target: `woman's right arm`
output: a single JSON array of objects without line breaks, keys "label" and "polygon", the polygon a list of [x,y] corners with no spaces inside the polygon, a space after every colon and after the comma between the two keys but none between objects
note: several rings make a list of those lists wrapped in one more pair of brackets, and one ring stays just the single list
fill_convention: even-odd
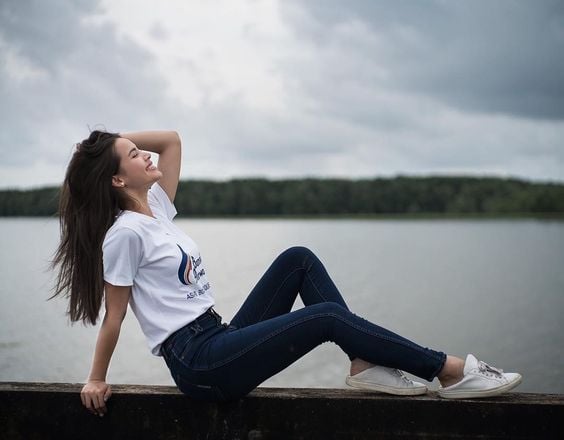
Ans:
[{"label": "woman's right arm", "polygon": [[115,286],[105,282],[105,305],[106,311],[98,335],[94,356],[90,373],[88,379],[81,392],[81,399],[84,406],[91,412],[96,415],[103,416],[107,411],[105,403],[111,395],[111,389],[106,383],[106,376],[110,361],[112,355],[118,340],[122,322],[125,317],[129,300],[131,293],[131,286]]}]

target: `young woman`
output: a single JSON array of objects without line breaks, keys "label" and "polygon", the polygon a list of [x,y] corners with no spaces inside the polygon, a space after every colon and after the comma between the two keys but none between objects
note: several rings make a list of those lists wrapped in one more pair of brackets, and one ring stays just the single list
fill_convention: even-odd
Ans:
[{"label": "young woman", "polygon": [[[213,288],[207,277],[204,261],[195,242],[171,222],[177,211],[173,204],[180,174],[181,142],[177,132],[155,131],[122,134],[95,131],[78,144],[68,167],[60,196],[61,241],[52,264],[60,268],[53,297],[63,292],[70,299],[68,310],[71,320],[96,324],[103,299],[105,303],[105,314],[100,328],[90,373],[81,393],[82,402],[92,413],[103,417],[111,390],[106,381],[108,367],[129,304],[140,324],[153,355],[163,357],[179,389],[193,399],[224,401],[239,398],[325,341],[337,343],[351,360],[350,374],[344,379],[349,386],[398,395],[418,395],[426,392],[428,387],[405,377],[403,370],[430,381],[437,376],[442,386],[438,394],[445,398],[472,398],[498,395],[518,385],[522,377],[516,373],[504,373],[469,354],[465,360],[421,346],[352,313],[319,259],[305,247],[292,247],[279,255],[253,289],[228,325],[214,310]],[[306,307],[292,312],[291,308],[298,294]],[[153,164],[148,151],[159,154],[158,167]]]}]

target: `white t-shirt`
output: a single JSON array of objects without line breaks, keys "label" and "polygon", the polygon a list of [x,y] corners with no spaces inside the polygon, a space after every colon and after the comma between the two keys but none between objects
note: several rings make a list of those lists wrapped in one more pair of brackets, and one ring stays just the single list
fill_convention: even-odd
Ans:
[{"label": "white t-shirt", "polygon": [[192,321],[214,305],[212,290],[208,281],[200,253],[195,242],[171,222],[177,212],[174,206],[160,185],[156,182],[148,192],[148,202],[154,217],[127,210],[121,212],[112,226],[107,232],[103,244],[103,256],[104,280],[113,285],[120,286],[132,286],[132,293],[129,303],[145,335],[152,354],[161,357],[160,348],[162,343],[170,334]]}]

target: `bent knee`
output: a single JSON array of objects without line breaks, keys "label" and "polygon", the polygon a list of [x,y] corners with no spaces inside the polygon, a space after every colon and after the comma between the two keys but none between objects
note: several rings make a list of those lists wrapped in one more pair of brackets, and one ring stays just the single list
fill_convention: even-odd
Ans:
[{"label": "bent knee", "polygon": [[304,246],[293,246],[289,248],[282,252],[280,256],[286,258],[295,259],[301,262],[306,258],[315,254],[308,248]]}]

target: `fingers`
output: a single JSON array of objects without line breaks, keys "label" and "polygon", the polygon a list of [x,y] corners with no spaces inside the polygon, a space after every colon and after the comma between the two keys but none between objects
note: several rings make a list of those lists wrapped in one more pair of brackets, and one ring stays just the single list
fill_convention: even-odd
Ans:
[{"label": "fingers", "polygon": [[112,394],[111,389],[109,386],[108,387],[104,395],[104,401],[108,401]]},{"label": "fingers", "polygon": [[80,395],[82,403],[91,414],[103,417],[107,412],[107,408],[105,403],[109,398],[111,396],[111,392],[108,387],[107,389],[88,390],[88,389],[82,391]]},{"label": "fingers", "polygon": [[95,407],[98,412],[98,414],[101,418],[107,412],[107,408],[106,408],[104,399],[102,393],[98,394],[94,397]]},{"label": "fingers", "polygon": [[84,394],[81,393],[81,399],[83,404],[89,412],[93,414],[94,415],[98,415],[98,413],[95,408],[92,401],[92,397],[90,395]]}]

